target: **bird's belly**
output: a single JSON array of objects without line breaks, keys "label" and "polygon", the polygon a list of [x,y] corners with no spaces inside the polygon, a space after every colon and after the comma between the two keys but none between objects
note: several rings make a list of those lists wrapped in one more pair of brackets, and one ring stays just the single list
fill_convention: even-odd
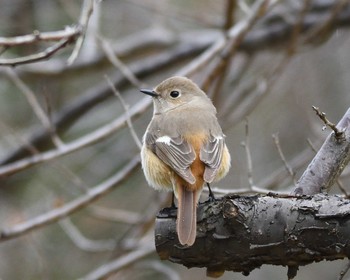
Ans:
[{"label": "bird's belly", "polygon": [[173,191],[173,186],[172,179],[174,175],[173,171],[155,155],[152,151],[145,147],[143,147],[141,151],[142,165],[146,179],[150,186],[158,190],[169,191]]}]

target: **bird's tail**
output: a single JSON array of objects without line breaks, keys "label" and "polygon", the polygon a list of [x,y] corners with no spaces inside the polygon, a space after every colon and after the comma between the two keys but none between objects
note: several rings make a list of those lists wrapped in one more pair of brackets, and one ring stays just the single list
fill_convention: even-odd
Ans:
[{"label": "bird's tail", "polygon": [[197,202],[199,198],[200,191],[193,191],[186,189],[183,185],[179,185],[177,189],[178,206],[177,221],[177,231],[179,242],[184,245],[192,246],[195,241],[196,237],[196,214]]}]

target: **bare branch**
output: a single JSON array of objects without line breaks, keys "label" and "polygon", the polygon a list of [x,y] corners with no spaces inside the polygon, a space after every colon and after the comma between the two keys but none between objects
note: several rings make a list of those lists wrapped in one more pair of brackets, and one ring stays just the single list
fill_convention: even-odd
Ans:
[{"label": "bare branch", "polygon": [[69,218],[66,218],[58,222],[61,227],[79,249],[90,252],[98,252],[113,251],[116,245],[116,243],[113,239],[107,240],[93,240],[89,239],[82,235],[82,234]]},{"label": "bare branch", "polygon": [[[289,181],[288,170],[287,172],[285,166],[282,166],[264,178],[259,182],[258,181],[258,185],[262,187],[270,190],[274,190],[278,189],[282,186],[283,186],[286,181],[287,177],[288,179],[288,183],[289,185]],[[311,149],[306,148],[289,161],[290,166],[295,170],[301,168],[306,165],[311,160],[314,155],[310,150]]]},{"label": "bare branch", "polygon": [[324,191],[328,191],[333,184],[337,179],[350,160],[350,107],[336,126],[337,131],[343,131],[344,135],[340,141],[336,136],[334,132],[330,134],[299,180],[296,188],[293,193],[296,194],[305,194],[309,195],[318,193]]},{"label": "bare branch", "polygon": [[133,85],[137,88],[141,88],[144,87],[144,83],[141,82],[125,64],[114,54],[112,47],[106,40],[100,37],[98,37],[100,43],[108,59],[114,67],[122,72],[123,74],[130,82]]},{"label": "bare branch", "polygon": [[[72,125],[77,119],[109,97],[113,95],[113,93],[108,85],[104,82],[88,90],[80,96],[68,104],[54,117],[53,122],[58,132],[64,131]],[[130,66],[131,71],[138,76],[144,76],[155,71],[162,69],[172,63],[188,57],[201,51],[207,46],[208,41],[201,41],[197,43],[181,45],[169,51],[155,55],[143,60],[136,62]],[[44,143],[46,143],[48,136],[47,132],[41,130],[34,133],[30,143],[38,145]],[[19,148],[1,162],[3,164],[11,162],[28,154],[26,148]],[[118,88],[126,85],[129,81],[122,75],[118,75],[118,73],[112,82]],[[130,112],[131,116],[140,114],[149,107],[152,103],[148,97],[136,104],[141,104],[146,105],[139,108],[140,112]]]},{"label": "bare branch", "polygon": [[262,0],[257,1],[251,14],[245,18],[241,21],[235,24],[232,28],[227,31],[227,37],[221,39],[216,42],[196,59],[189,64],[179,72],[179,75],[188,76],[192,76],[194,73],[199,71],[202,67],[208,63],[222,50],[228,45],[228,39],[231,46],[237,44],[237,47],[241,41],[241,40],[254,24],[258,18],[260,18],[264,11],[269,9],[271,5],[277,1]]},{"label": "bare branch", "polygon": [[[51,160],[68,154],[93,144],[104,139],[112,134],[116,131],[125,126],[127,120],[127,116],[125,114],[108,124],[80,138],[73,141],[67,143],[59,149],[54,149],[49,151],[34,155],[0,167],[0,178],[20,171],[33,166],[37,164]],[[146,110],[151,102],[150,98],[145,97],[131,108],[129,112],[131,117],[141,114],[145,110]]]},{"label": "bare branch", "polygon": [[224,72],[228,62],[232,59],[238,50],[238,49],[245,37],[259,19],[263,17],[279,0],[260,0],[255,2],[252,8],[251,13],[243,20],[234,25],[227,33],[227,39],[225,39],[225,44],[223,48],[222,47],[223,52],[220,57],[218,62],[206,79],[203,84],[204,90],[207,90],[214,80],[220,73]]},{"label": "bare branch", "polygon": [[253,170],[251,153],[250,148],[249,129],[249,125],[248,120],[246,117],[245,126],[245,141],[240,144],[245,148],[247,163],[248,176],[248,180],[250,188],[251,189],[254,187],[253,176],[252,177]]},{"label": "bare branch", "polygon": [[[337,186],[338,186],[341,191],[345,196],[345,197],[349,198],[350,195],[348,193],[340,180],[340,179],[339,177],[336,181]],[[312,143],[310,139],[307,139],[307,141],[311,148],[314,152],[315,154],[317,153],[317,149],[316,149],[314,144]]]},{"label": "bare branch", "polygon": [[26,35],[6,38],[4,37],[0,37],[0,46],[9,47],[31,44],[43,41],[49,42],[50,41],[62,41],[63,39],[72,40],[81,34],[81,29],[75,26],[68,26],[63,30],[56,31],[50,32],[44,32],[34,31],[33,34]]},{"label": "bare branch", "polygon": [[93,188],[88,190],[86,194],[81,196],[74,200],[59,207],[49,211],[36,217],[16,225],[9,228],[2,229],[0,232],[0,242],[18,237],[27,233],[34,230],[53,223],[77,211],[90,204],[101,197],[111,191],[126,178],[135,167],[137,167],[140,161],[139,156],[136,156],[117,173],[102,183]]},{"label": "bare branch", "polygon": [[[131,71],[138,77],[144,76],[173,62],[186,57],[193,56],[214,42],[218,42],[224,39],[219,39],[211,33],[210,38],[197,32],[197,35],[187,36],[181,36],[179,41],[169,40],[169,36],[161,36],[166,39],[161,42],[172,45],[179,43],[175,48],[160,55],[153,56],[140,62],[130,66]],[[259,29],[251,30],[242,42],[239,48],[242,51],[252,52],[263,49],[267,46],[276,45],[281,46],[286,40],[293,29],[294,23],[280,20],[280,15],[271,15],[266,17],[266,25]],[[58,130],[63,130],[73,123],[79,117],[104,100],[112,95],[104,90],[106,89],[100,86],[94,97],[90,96],[91,91],[83,94],[81,98],[75,100],[65,108],[57,117],[54,122]],[[325,20],[321,13],[316,12],[306,15],[301,30],[307,30],[318,25]],[[334,27],[349,24],[350,7],[346,7],[342,12],[337,15]],[[186,67],[177,73],[183,75],[190,74],[191,69],[202,63],[201,55],[199,58],[194,60]],[[8,156],[3,162],[5,163],[22,156],[25,150],[21,149]],[[45,133],[39,132],[33,136],[31,143],[37,143],[48,137]],[[239,110],[232,115],[232,120],[241,120],[253,106],[243,112]],[[54,74],[61,73],[68,69],[64,65],[55,69]],[[114,81],[118,88],[121,83],[126,83],[119,77]],[[52,69],[45,69],[45,73],[39,68],[41,74],[45,74],[52,73]],[[79,65],[79,68],[89,66],[90,64]],[[203,55],[207,52],[208,58],[214,54],[208,54],[209,48]],[[153,37],[146,36],[146,39],[150,38],[154,41]],[[144,38],[144,36],[135,36],[138,38]],[[188,40],[188,38],[195,38],[196,40]],[[328,4],[322,9],[327,9]],[[96,64],[96,59],[91,61]],[[214,44],[210,49],[214,48]],[[220,51],[220,47],[216,52]]]},{"label": "bare branch", "polygon": [[44,111],[41,107],[34,93],[19,77],[13,69],[8,68],[7,67],[6,72],[8,76],[11,80],[20,90],[26,98],[28,102],[31,106],[33,110],[33,111],[41,122],[46,130],[48,131],[51,136],[53,141],[57,148],[59,148],[64,145],[64,144],[61,139],[57,135],[54,127],[52,127],[52,124],[50,120]]},{"label": "bare branch", "polygon": [[[246,276],[253,270],[259,268],[264,264],[269,264],[289,266],[305,265],[323,260],[347,259],[350,255],[348,248],[348,236],[350,232],[349,222],[349,199],[334,195],[319,194],[311,197],[281,197],[271,194],[266,196],[256,195],[245,196],[229,195],[220,200],[199,204],[197,212],[197,238],[193,246],[185,247],[179,244],[176,232],[176,209],[168,208],[160,212],[156,219],[155,238],[157,252],[162,260],[168,260],[189,267],[206,267],[209,273],[229,271],[241,272]],[[293,274],[292,268],[289,274]]]},{"label": "bare branch", "polygon": [[154,246],[148,246],[143,245],[113,261],[104,264],[84,277],[80,278],[82,280],[91,280],[104,279],[109,276],[128,266],[154,252],[155,250]]},{"label": "bare branch", "polygon": [[41,52],[34,54],[17,58],[6,58],[0,59],[0,65],[3,66],[14,66],[24,64],[32,63],[47,59],[49,58],[61,49],[72,42],[72,38],[67,38],[69,39],[62,39],[61,41],[50,47]]},{"label": "bare branch", "polygon": [[336,125],[331,122],[326,118],[326,114],[325,113],[320,111],[318,107],[312,106],[312,108],[324,123],[326,127],[327,126],[330,127],[334,132],[335,133],[335,137],[340,141],[344,140],[345,134],[346,133],[342,130],[339,130]]},{"label": "bare branch", "polygon": [[88,23],[94,8],[94,4],[95,0],[84,0],[80,17],[79,24],[81,31],[80,35],[76,41],[76,42],[75,46],[71,55],[68,59],[67,64],[70,65],[75,61],[78,56],[84,41]]},{"label": "bare branch", "polygon": [[292,168],[287,161],[282,150],[281,145],[280,147],[279,137],[277,133],[276,133],[272,135],[275,145],[278,151],[279,155],[282,160],[285,167],[287,171],[291,177],[295,186],[296,186],[297,182],[296,183],[295,173]]},{"label": "bare branch", "polygon": [[135,130],[132,123],[129,111],[129,107],[125,102],[120,93],[114,86],[110,79],[106,76],[105,77],[112,90],[116,96],[120,101],[125,112],[126,116],[126,121],[129,128],[131,134],[135,142],[139,149],[140,151],[142,147],[142,145],[140,139],[139,139]]}]

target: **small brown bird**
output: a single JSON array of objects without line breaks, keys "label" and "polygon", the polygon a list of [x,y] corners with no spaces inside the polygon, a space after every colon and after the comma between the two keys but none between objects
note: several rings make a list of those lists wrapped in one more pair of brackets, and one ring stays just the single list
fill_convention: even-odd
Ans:
[{"label": "small brown bird", "polygon": [[153,117],[143,137],[143,145],[141,153],[143,171],[149,184],[156,189],[161,190],[173,191],[178,201],[177,230],[179,242],[183,245],[191,246],[196,240],[196,213],[197,205],[204,183],[209,183],[220,180],[228,173],[230,166],[230,155],[226,146],[223,133],[216,116],[216,109],[209,98],[195,83],[184,77],[172,77],[162,82],[153,90],[144,89],[140,91],[153,97],[154,109]]}]

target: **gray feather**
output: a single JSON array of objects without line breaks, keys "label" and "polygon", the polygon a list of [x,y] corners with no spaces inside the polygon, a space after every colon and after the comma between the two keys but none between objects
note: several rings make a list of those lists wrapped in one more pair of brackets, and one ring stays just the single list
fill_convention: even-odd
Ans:
[{"label": "gray feather", "polygon": [[204,174],[204,180],[209,183],[211,183],[214,179],[219,168],[221,163],[223,152],[224,147],[225,145],[223,136],[216,136],[210,135],[209,139],[208,140],[202,147],[200,151],[200,160],[206,164],[206,166]]},{"label": "gray feather", "polygon": [[181,136],[171,138],[167,136],[163,136],[169,138],[168,143],[162,142],[156,140],[161,138],[150,133],[146,133],[144,140],[146,144],[163,162],[169,166],[180,176],[186,181],[191,184],[195,184],[195,178],[190,170],[190,166],[196,158],[196,154],[190,144],[180,137]]}]

